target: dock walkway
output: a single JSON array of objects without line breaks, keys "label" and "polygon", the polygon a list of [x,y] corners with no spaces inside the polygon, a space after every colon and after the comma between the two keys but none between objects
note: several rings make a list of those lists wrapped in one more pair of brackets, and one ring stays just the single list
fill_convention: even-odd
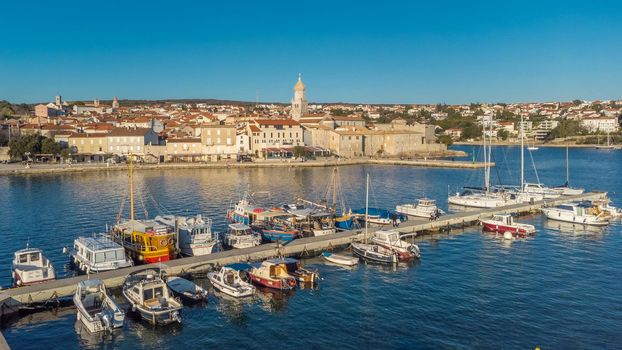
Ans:
[{"label": "dock walkway", "polygon": [[[275,243],[267,244],[249,248],[224,251],[202,256],[183,258],[170,261],[166,263],[168,273],[172,275],[205,271],[210,265],[223,265],[238,262],[256,261],[276,256],[285,256],[299,254],[303,256],[318,251],[330,249],[348,245],[352,242],[363,240],[364,236],[363,230],[357,230],[316,237],[308,237],[295,240],[288,244],[279,246]],[[464,227],[474,224],[480,219],[490,217],[495,213],[522,213],[536,211],[544,207],[574,201],[599,199],[606,196],[606,192],[591,192],[575,196],[568,196],[553,200],[540,201],[532,203],[520,204],[490,209],[481,209],[442,216],[439,220],[433,221],[422,219],[409,220],[403,223],[397,229],[404,237],[413,236],[420,232],[457,227]],[[51,300],[72,295],[78,282],[88,278],[84,275],[73,277],[65,278],[34,285],[4,290],[0,302],[0,315],[16,310],[22,304],[42,303]],[[148,268],[144,265],[91,275],[91,278],[102,279],[109,288],[120,287],[128,273]],[[372,233],[379,228],[370,228],[368,234]]]}]

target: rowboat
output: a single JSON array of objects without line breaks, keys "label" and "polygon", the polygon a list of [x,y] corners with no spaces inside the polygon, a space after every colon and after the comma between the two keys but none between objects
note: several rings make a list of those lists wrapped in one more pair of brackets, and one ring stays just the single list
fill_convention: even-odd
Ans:
[{"label": "rowboat", "polygon": [[357,257],[348,256],[344,255],[336,254],[328,252],[323,252],[322,255],[324,259],[332,263],[342,265],[349,266],[353,266],[359,263],[359,258]]},{"label": "rowboat", "polygon": [[227,267],[225,266],[216,271],[209,272],[207,276],[215,289],[227,295],[238,298],[251,296],[255,294],[256,288],[251,284],[243,280],[240,275],[240,271],[232,267]]},{"label": "rowboat", "polygon": [[185,301],[191,303],[201,302],[207,300],[208,296],[208,292],[203,288],[192,282],[186,279],[179,277],[169,277],[166,282],[167,285],[173,293],[181,298]]}]

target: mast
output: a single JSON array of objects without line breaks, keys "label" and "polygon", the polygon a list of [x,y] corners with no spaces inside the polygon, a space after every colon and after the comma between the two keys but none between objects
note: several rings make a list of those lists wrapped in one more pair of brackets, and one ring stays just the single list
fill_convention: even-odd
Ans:
[{"label": "mast", "polygon": [[521,176],[520,191],[522,192],[524,188],[524,136],[523,121],[523,117],[521,114],[521,123],[520,127],[521,141]]},{"label": "mast", "polygon": [[130,172],[130,219],[133,225],[134,219],[134,204],[133,183],[133,158],[131,153],[130,156],[129,164]]},{"label": "mast", "polygon": [[367,173],[366,176],[366,186],[365,213],[365,232],[364,239],[365,243],[367,243],[368,225],[368,214],[369,194],[369,173]]},{"label": "mast", "polygon": [[566,184],[569,188],[569,147],[567,143],[566,150]]},{"label": "mast", "polygon": [[484,165],[485,186],[485,190],[487,194],[488,192],[489,183],[487,170],[488,162],[486,140],[486,126],[485,128],[486,123],[484,119],[483,122],[483,133],[482,138],[483,136]]}]

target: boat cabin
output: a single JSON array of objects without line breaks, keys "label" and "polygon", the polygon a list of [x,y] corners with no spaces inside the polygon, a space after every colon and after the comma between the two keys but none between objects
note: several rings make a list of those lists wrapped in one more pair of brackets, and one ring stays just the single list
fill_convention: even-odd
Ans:
[{"label": "boat cabin", "polygon": [[393,243],[399,241],[400,241],[400,235],[398,231],[392,230],[380,230],[375,232],[375,238],[379,241],[389,243]]},{"label": "boat cabin", "polygon": [[241,223],[234,223],[228,225],[229,230],[229,234],[235,236],[243,236],[252,234],[251,229],[249,226]]},{"label": "boat cabin", "polygon": [[25,265],[37,267],[42,267],[40,268],[46,267],[47,263],[44,260],[41,250],[34,248],[27,248],[15,252],[14,257],[14,265]]},{"label": "boat cabin", "polygon": [[514,221],[512,215],[508,214],[495,214],[492,219],[492,221],[502,222],[504,224],[509,225],[513,225],[514,223]]},{"label": "boat cabin", "polygon": [[124,248],[110,238],[104,235],[98,235],[91,237],[79,237],[74,240],[74,249],[72,253],[75,263],[86,269],[93,271],[101,271],[130,266],[131,264],[126,257]]},{"label": "boat cabin", "polygon": [[137,284],[132,287],[131,292],[135,295],[140,297],[139,302],[143,305],[148,307],[152,307],[159,306],[162,298],[166,300],[169,298],[169,294],[168,289],[165,283],[160,279],[155,279],[151,276],[151,278],[147,280]]},{"label": "boat cabin", "polygon": [[435,200],[424,198],[418,200],[418,206],[427,207],[436,207],[436,200]]}]

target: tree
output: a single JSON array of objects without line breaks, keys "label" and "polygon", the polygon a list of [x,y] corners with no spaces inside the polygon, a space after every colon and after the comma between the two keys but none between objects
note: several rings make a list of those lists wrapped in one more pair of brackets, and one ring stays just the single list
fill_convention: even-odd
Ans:
[{"label": "tree", "polygon": [[556,138],[565,138],[570,136],[574,136],[587,133],[586,131],[581,125],[579,121],[571,120],[561,120],[556,128],[555,128],[546,136],[547,140],[552,140]]},{"label": "tree", "polygon": [[307,153],[308,153],[305,147],[301,146],[295,146],[294,149],[294,157],[297,158],[303,158],[307,157]]},{"label": "tree", "polygon": [[582,104],[584,102],[578,99],[576,99],[571,102],[576,106],[578,106]]},{"label": "tree", "polygon": [[9,145],[9,154],[12,158],[19,159],[23,159],[26,153],[35,154],[50,154],[57,155],[61,153],[62,149],[60,144],[51,139],[38,134],[31,134],[29,135],[25,135],[12,139]]},{"label": "tree", "polygon": [[57,155],[61,153],[62,148],[60,144],[49,138],[45,138],[42,140],[41,147],[41,153],[46,154],[48,154]]},{"label": "tree", "polygon": [[0,119],[1,119],[7,118],[12,116],[16,113],[15,112],[12,106],[9,102],[4,100],[0,100]]},{"label": "tree", "polygon": [[441,143],[446,145],[449,146],[453,144],[453,140],[450,135],[443,134],[438,137],[438,141]]},{"label": "tree", "polygon": [[503,140],[507,140],[508,136],[509,138],[509,134],[508,130],[505,129],[501,129],[497,131],[497,137],[502,139]]}]

